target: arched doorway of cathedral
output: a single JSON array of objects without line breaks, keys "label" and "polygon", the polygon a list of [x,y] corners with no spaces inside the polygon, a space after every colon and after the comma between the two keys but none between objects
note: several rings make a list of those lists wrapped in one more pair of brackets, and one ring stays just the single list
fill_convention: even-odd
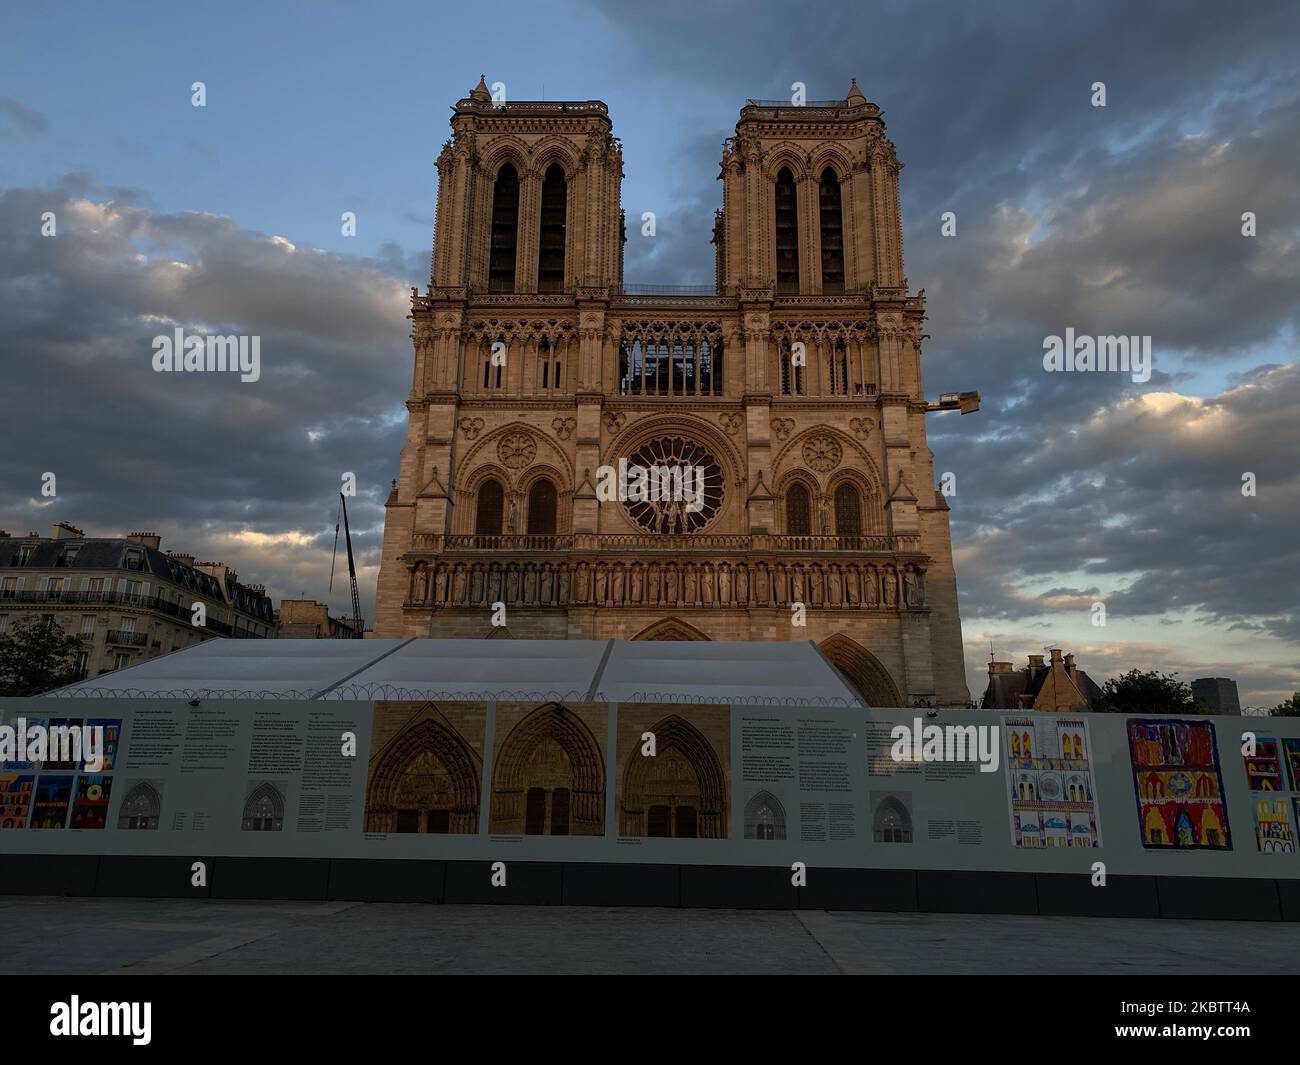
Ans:
[{"label": "arched doorway of cathedral", "polygon": [[478,756],[450,724],[438,717],[418,717],[400,731],[371,762],[366,808],[366,832],[475,834],[478,830],[479,783]]},{"label": "arched doorway of cathedral", "polygon": [[786,820],[784,806],[772,793],[766,790],[760,790],[750,798],[745,807],[745,839],[786,840]]},{"label": "arched doorway of cathedral", "polygon": [[621,834],[630,837],[726,838],[728,804],[726,782],[720,758],[710,743],[696,727],[676,715],[669,715],[650,728],[656,739],[656,757],[639,757],[639,748],[629,760],[625,771],[621,815]]},{"label": "arched doorway of cathedral", "polygon": [[493,770],[491,829],[493,833],[536,835],[604,835],[605,774],[603,756],[590,728],[574,711],[553,702],[531,712],[512,728],[499,750]]},{"label": "arched doorway of cathedral", "polygon": [[905,705],[901,693],[888,672],[875,656],[851,638],[838,633],[829,637],[819,645],[821,651],[859,696],[865,705],[876,707],[901,707]]},{"label": "arched doorway of cathedral", "polygon": [[711,637],[693,626],[675,617],[670,617],[654,622],[632,637],[633,640],[672,641],[710,641]]}]

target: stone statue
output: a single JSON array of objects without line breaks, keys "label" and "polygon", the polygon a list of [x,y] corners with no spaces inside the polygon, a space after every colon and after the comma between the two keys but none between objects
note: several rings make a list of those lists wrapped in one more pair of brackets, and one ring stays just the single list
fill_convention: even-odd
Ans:
[{"label": "stone statue", "polygon": [[918,587],[915,573],[912,567],[908,566],[903,572],[903,602],[908,607],[918,607],[920,604],[918,600]]},{"label": "stone statue", "polygon": [[845,600],[849,606],[856,607],[860,604],[860,595],[859,574],[856,566],[848,566],[845,573]]},{"label": "stone statue", "polygon": [[837,607],[842,604],[842,580],[838,565],[832,565],[828,577],[828,606]]},{"label": "stone statue", "polygon": [[464,603],[466,590],[466,574],[464,568],[459,566],[455,570],[452,586],[452,594],[453,602],[457,604]]},{"label": "stone statue", "polygon": [[602,563],[596,566],[595,589],[595,602],[599,605],[607,605],[608,578],[607,569]]},{"label": "stone statue", "polygon": [[445,566],[439,565],[436,570],[435,583],[435,605],[440,606],[443,604],[446,598],[447,584],[447,572]]},{"label": "stone statue", "polygon": [[868,608],[875,608],[879,606],[879,597],[881,581],[878,572],[875,567],[868,567],[864,575],[866,594],[866,604]]},{"label": "stone statue", "polygon": [[660,596],[660,577],[659,566],[656,564],[652,564],[648,567],[647,582],[647,605],[655,606],[659,604]]},{"label": "stone statue", "polygon": [[729,565],[724,564],[720,567],[719,580],[719,600],[721,605],[728,606],[732,605],[732,583],[731,570]]},{"label": "stone statue", "polygon": [[749,605],[749,578],[747,568],[743,564],[737,567],[735,580],[736,588],[736,600],[739,605],[744,606]]},{"label": "stone statue", "polygon": [[536,567],[530,564],[526,566],[524,580],[524,603],[528,605],[535,605],[537,594],[537,578]]},{"label": "stone statue", "polygon": [[427,601],[428,589],[427,567],[422,564],[416,570],[415,592],[414,601],[418,604],[423,604]]},{"label": "stone statue", "polygon": [[705,563],[701,569],[701,604],[704,606],[712,606],[714,599],[714,586],[712,565]]},{"label": "stone statue", "polygon": [[695,565],[688,565],[686,570],[685,579],[685,604],[689,606],[694,606],[697,599],[697,586],[698,580]]},{"label": "stone statue", "polygon": [[636,564],[632,566],[631,585],[631,601],[634,605],[642,603],[644,574],[643,573],[643,566]]},{"label": "stone statue", "polygon": [[577,602],[585,604],[591,602],[591,568],[584,562],[579,564],[577,572]]},{"label": "stone statue", "polygon": [[770,605],[769,586],[769,577],[767,567],[764,563],[758,567],[756,578],[756,592],[758,605],[765,606]]},{"label": "stone statue", "polygon": [[624,566],[620,563],[615,565],[613,569],[611,598],[615,605],[622,605],[624,601],[625,579]]},{"label": "stone statue", "polygon": [[488,602],[493,603],[502,601],[502,574],[501,567],[497,565],[492,565],[489,573],[488,584]]},{"label": "stone statue", "polygon": [[563,605],[570,603],[570,583],[571,577],[569,567],[567,563],[561,566],[559,574],[559,594],[558,599],[560,604]]},{"label": "stone statue", "polygon": [[792,603],[801,603],[807,605],[807,599],[805,595],[804,584],[804,575],[802,566],[795,566],[793,576]]},{"label": "stone statue", "polygon": [[483,572],[480,567],[474,566],[471,572],[470,592],[471,602],[477,604],[481,604],[484,600],[484,587]]},{"label": "stone statue", "polygon": [[508,570],[506,582],[507,588],[506,602],[512,605],[519,603],[520,581],[520,575],[516,566],[511,565]]},{"label": "stone statue", "polygon": [[809,594],[812,605],[819,607],[824,604],[824,573],[820,566],[815,565],[810,567],[809,580]]},{"label": "stone statue", "polygon": [[678,605],[678,590],[679,576],[677,566],[671,565],[666,568],[665,577],[665,601],[669,606],[674,606]]},{"label": "stone statue", "polygon": [[554,601],[554,582],[555,576],[553,566],[547,565],[543,568],[541,583],[541,600],[544,605],[552,605]]},{"label": "stone statue", "polygon": [[897,577],[896,572],[892,566],[884,568],[883,575],[883,593],[885,606],[894,609],[897,605]]}]

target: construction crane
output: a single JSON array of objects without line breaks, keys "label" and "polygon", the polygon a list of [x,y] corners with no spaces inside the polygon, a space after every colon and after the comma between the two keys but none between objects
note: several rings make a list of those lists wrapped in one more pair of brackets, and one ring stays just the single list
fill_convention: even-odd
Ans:
[{"label": "construction crane", "polygon": [[[364,623],[361,615],[355,565],[344,495],[340,492],[340,510],[346,543],[354,625],[354,638],[364,638]],[[331,563],[331,572],[329,588],[332,593],[333,581],[339,534],[339,522],[336,518],[335,540]]]}]

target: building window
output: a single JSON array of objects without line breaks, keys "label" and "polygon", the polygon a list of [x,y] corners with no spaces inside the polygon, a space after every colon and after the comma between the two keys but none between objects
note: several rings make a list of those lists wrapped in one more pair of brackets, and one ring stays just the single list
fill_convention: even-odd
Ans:
[{"label": "building window", "polygon": [[553,348],[549,339],[544,336],[538,343],[537,353],[538,361],[538,375],[541,391],[559,391],[561,387],[561,367],[558,348]]},{"label": "building window", "polygon": [[493,478],[482,483],[478,491],[476,510],[475,531],[477,535],[497,536],[502,534],[504,510],[504,493],[501,484]]},{"label": "building window", "polygon": [[529,491],[527,510],[527,533],[533,535],[548,535],[556,533],[557,492],[554,484],[550,480],[542,479],[534,483]]},{"label": "building window", "polygon": [[82,616],[81,635],[85,637],[93,638],[95,630],[96,616]]},{"label": "building window", "polygon": [[861,496],[857,488],[848,483],[843,483],[836,488],[834,495],[835,521],[836,534],[840,537],[857,538],[862,534]]},{"label": "building window", "polygon": [[115,655],[113,669],[116,670],[125,668],[130,665],[130,655],[126,653],[119,653]]},{"label": "building window", "polygon": [[558,292],[563,290],[565,261],[567,184],[563,168],[556,162],[548,168],[542,185],[541,200],[541,218],[538,259],[538,292]]},{"label": "building window", "polygon": [[848,356],[846,346],[843,340],[839,339],[832,344],[828,354],[828,378],[829,390],[831,394],[844,396],[848,395]]},{"label": "building window", "polygon": [[503,336],[496,341],[489,343],[488,351],[484,359],[483,390],[500,389],[503,383],[503,367],[504,357],[494,363],[492,344],[499,343],[503,345],[504,354],[506,342]]},{"label": "building window", "polygon": [[799,277],[797,187],[793,176],[789,168],[782,168],[777,176],[775,188],[776,258],[776,277],[778,294],[792,294],[799,292]]},{"label": "building window", "polygon": [[494,185],[491,226],[491,242],[489,272],[489,292],[514,293],[515,285],[519,190],[518,175],[513,165],[506,163],[498,172]]},{"label": "building window", "polygon": [[89,652],[82,651],[78,653],[76,657],[76,669],[79,678],[83,678],[87,675]]},{"label": "building window", "polygon": [[839,180],[834,170],[828,167],[822,172],[819,193],[822,268],[822,292],[829,294],[844,293],[845,287],[841,191]]},{"label": "building window", "polygon": [[804,485],[796,483],[791,485],[786,494],[786,534],[794,536],[802,536],[811,535],[811,510],[809,493]]},{"label": "building window", "polygon": [[781,392],[785,395],[802,395],[804,391],[804,365],[802,361],[806,361],[806,352],[800,363],[796,363],[791,340],[783,340],[780,349]]}]

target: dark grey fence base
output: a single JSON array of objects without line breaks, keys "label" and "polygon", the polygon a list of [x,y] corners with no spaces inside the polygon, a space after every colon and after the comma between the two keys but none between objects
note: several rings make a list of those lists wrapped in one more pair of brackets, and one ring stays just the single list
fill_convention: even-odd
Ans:
[{"label": "dark grey fence base", "polygon": [[[809,868],[807,888],[792,887],[790,870],[784,867],[508,862],[506,887],[492,888],[490,862],[218,857],[0,855],[0,894],[100,897],[326,900],[486,904],[636,906],[1006,914],[1268,921],[1300,921],[1300,880],[1142,876],[1109,876],[1105,888],[1093,888],[1087,875],[954,871]],[[191,888],[191,866],[197,859],[207,863],[207,887]]]}]

